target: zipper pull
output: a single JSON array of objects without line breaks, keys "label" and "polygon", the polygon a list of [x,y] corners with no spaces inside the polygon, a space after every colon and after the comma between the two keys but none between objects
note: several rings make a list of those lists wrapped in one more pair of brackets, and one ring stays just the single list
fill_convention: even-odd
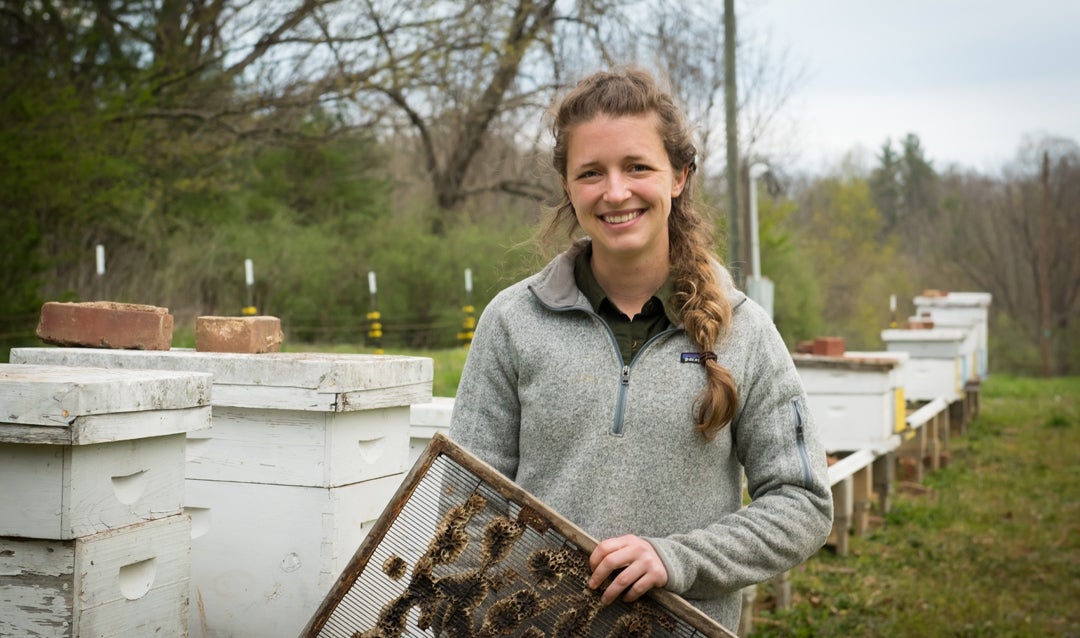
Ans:
[{"label": "zipper pull", "polygon": [[623,386],[628,386],[629,382],[629,374],[630,372],[629,365],[624,365],[622,371],[621,378],[621,382]]},{"label": "zipper pull", "polygon": [[797,440],[802,441],[804,436],[804,427],[801,412],[799,409],[799,405],[797,400],[792,400],[792,406],[795,418],[795,425]]}]

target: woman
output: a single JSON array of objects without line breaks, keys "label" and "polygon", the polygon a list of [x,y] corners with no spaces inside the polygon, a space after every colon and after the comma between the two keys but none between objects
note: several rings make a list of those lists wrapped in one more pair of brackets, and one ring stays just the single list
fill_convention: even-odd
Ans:
[{"label": "woman", "polygon": [[[601,541],[590,557],[594,590],[616,573],[601,595],[606,604],[621,596],[630,602],[656,586],[679,594],[728,628],[738,628],[742,589],[797,565],[821,547],[831,527],[832,506],[824,453],[806,406],[806,397],[786,347],[766,313],[733,286],[730,275],[713,256],[712,230],[694,207],[691,193],[695,153],[682,113],[646,72],[599,72],[580,82],[555,109],[553,162],[563,184],[563,199],[544,235],[548,240],[562,228],[585,235],[538,273],[498,293],[481,316],[458,389],[450,436]],[[743,508],[741,482],[744,471],[752,503]]]}]

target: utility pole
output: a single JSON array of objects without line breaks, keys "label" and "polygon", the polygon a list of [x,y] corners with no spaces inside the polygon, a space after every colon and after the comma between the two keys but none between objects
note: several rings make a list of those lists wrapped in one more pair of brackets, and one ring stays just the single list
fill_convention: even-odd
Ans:
[{"label": "utility pole", "polygon": [[1043,377],[1051,377],[1050,352],[1051,324],[1050,319],[1049,280],[1050,211],[1049,184],[1049,153],[1044,150],[1041,181],[1042,191],[1042,201],[1040,225],[1040,238],[1037,254],[1038,286],[1040,305],[1041,333],[1041,352]]},{"label": "utility pole", "polygon": [[744,280],[742,273],[740,244],[741,230],[738,190],[739,180],[739,167],[735,49],[736,43],[736,22],[734,6],[734,0],[725,0],[724,9],[724,86],[726,130],[726,181],[727,185],[729,230],[728,235],[728,264],[732,269],[737,284],[741,286]]}]

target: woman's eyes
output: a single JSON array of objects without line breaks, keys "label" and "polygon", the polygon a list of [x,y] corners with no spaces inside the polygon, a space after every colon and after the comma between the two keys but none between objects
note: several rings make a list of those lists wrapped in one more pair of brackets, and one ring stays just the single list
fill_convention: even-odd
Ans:
[{"label": "woman's eyes", "polygon": [[[652,170],[651,166],[643,164],[633,164],[626,167],[626,172],[631,173],[636,173],[649,172]],[[578,179],[588,179],[600,176],[601,172],[598,170],[588,170],[579,174]]]}]

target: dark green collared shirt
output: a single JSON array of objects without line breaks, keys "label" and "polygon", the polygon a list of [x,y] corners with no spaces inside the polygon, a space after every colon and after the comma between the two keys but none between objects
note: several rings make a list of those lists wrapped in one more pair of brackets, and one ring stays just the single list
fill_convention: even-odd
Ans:
[{"label": "dark green collared shirt", "polygon": [[678,313],[671,305],[669,300],[674,291],[674,282],[670,276],[644,305],[639,314],[631,318],[617,308],[596,280],[590,266],[591,246],[577,255],[575,263],[575,280],[578,287],[585,295],[594,311],[607,322],[619,345],[624,364],[629,363],[647,340],[679,322]]}]

